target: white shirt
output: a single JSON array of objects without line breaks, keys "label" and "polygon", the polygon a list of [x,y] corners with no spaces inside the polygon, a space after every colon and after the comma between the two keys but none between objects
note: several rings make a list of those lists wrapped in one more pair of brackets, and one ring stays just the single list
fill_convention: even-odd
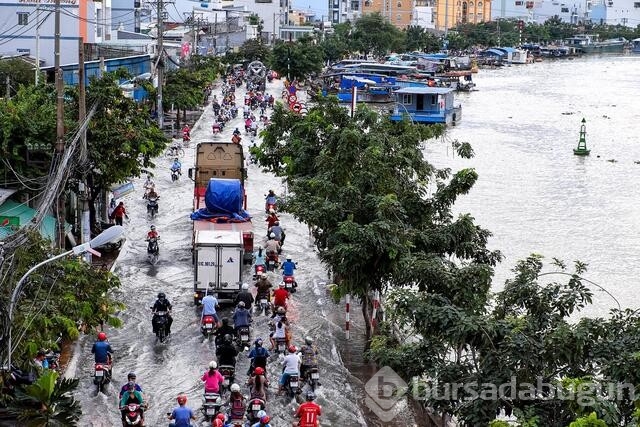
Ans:
[{"label": "white shirt", "polygon": [[216,306],[218,305],[218,301],[215,297],[211,295],[208,295],[202,298],[203,312],[202,310],[203,315],[211,315],[216,314]]},{"label": "white shirt", "polygon": [[282,339],[286,338],[286,331],[284,323],[283,323],[281,328],[279,328],[277,323],[276,323],[273,337],[274,339],[278,339],[278,338]]},{"label": "white shirt", "polygon": [[300,372],[299,371],[300,358],[296,353],[291,354],[291,353],[283,358],[282,363],[284,367],[284,373],[292,374]]}]

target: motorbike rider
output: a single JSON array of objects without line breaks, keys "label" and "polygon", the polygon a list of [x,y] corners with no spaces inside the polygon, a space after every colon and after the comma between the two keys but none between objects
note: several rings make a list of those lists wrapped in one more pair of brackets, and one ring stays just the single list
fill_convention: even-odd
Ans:
[{"label": "motorbike rider", "polygon": [[221,322],[221,326],[216,330],[215,335],[216,336],[215,341],[216,346],[221,345],[226,335],[233,336],[235,335],[235,331],[234,327],[229,324],[229,318],[223,318]]},{"label": "motorbike rider", "polygon": [[287,301],[290,297],[290,293],[286,290],[284,282],[280,282],[278,289],[273,292],[273,303],[274,307],[283,307],[286,309],[287,305]]},{"label": "motorbike rider", "polygon": [[111,376],[112,362],[112,355],[113,351],[111,346],[107,339],[107,335],[103,332],[99,332],[97,336],[97,341],[93,345],[91,352],[95,354],[94,360],[96,364],[101,364],[105,366],[108,375]]},{"label": "motorbike rider", "polygon": [[121,388],[119,395],[120,400],[121,399],[125,391],[129,390],[131,385],[133,385],[135,391],[140,392],[138,393],[143,393],[143,391],[140,385],[136,383],[136,374],[133,372],[129,372],[128,376],[127,377],[128,382],[124,384]]},{"label": "motorbike rider", "polygon": [[255,120],[254,119],[251,123],[250,128],[250,132],[255,135],[256,133],[257,135],[258,124],[259,123]]},{"label": "motorbike rider", "polygon": [[[318,367],[318,351],[317,346],[313,343],[313,339],[309,336],[305,336],[305,344],[300,348],[301,358],[301,366],[300,370],[301,378],[304,379],[306,378],[307,370]],[[317,385],[320,385],[319,381]]]},{"label": "motorbike rider", "polygon": [[220,391],[220,385],[224,382],[224,378],[217,368],[217,361],[210,361],[208,367],[210,368],[202,375],[201,379],[204,383],[205,387],[205,393],[214,393],[218,394]]},{"label": "motorbike rider", "polygon": [[32,362],[39,374],[42,373],[43,370],[48,368],[48,363],[46,357],[46,353],[45,351],[41,349],[37,353],[35,357],[32,361]]},{"label": "motorbike rider", "polygon": [[145,188],[145,193],[143,197],[143,198],[148,196],[147,195],[152,191],[155,190],[155,184],[150,175],[147,175],[147,178],[144,184],[143,185],[144,190]]},{"label": "motorbike rider", "polygon": [[185,124],[185,125],[182,130],[183,136],[183,138],[189,140],[190,138],[190,130],[191,130],[188,125],[189,124]]},{"label": "motorbike rider", "polygon": [[276,322],[275,321],[274,330],[270,334],[271,350],[275,350],[278,340],[282,341],[283,340],[285,341],[285,345],[289,346],[288,332],[287,328],[287,324],[281,320]]},{"label": "motorbike rider", "polygon": [[179,406],[173,409],[172,413],[169,416],[169,420],[176,420],[168,425],[170,427],[192,427],[191,420],[196,420],[195,416],[193,412],[190,408],[186,406],[187,398],[185,395],[178,395],[177,400]]},{"label": "motorbike rider", "polygon": [[266,261],[264,252],[262,246],[259,246],[257,251],[254,254],[254,272],[256,268],[256,267],[260,265],[264,267],[266,270]]},{"label": "motorbike rider", "polygon": [[171,170],[173,172],[177,172],[179,176],[180,174],[181,176],[181,163],[177,157],[175,159],[174,157],[173,165],[172,163]]},{"label": "motorbike rider", "polygon": [[271,233],[269,236],[269,240],[266,242],[265,247],[266,252],[268,256],[277,256],[281,251],[281,247],[280,243],[276,238],[275,234]]},{"label": "motorbike rider", "polygon": [[130,381],[123,387],[127,388],[121,396],[120,399],[119,407],[121,411],[123,426],[126,426],[126,416],[128,412],[127,405],[134,403],[139,405],[139,410],[141,421],[142,419],[141,426],[144,422],[144,410],[143,408],[145,405],[141,391],[136,390],[135,382]]},{"label": "motorbike rider", "polygon": [[232,317],[234,321],[234,325],[236,334],[239,334],[239,328],[249,328],[250,324],[252,321],[252,316],[249,310],[247,310],[243,301],[240,301],[237,305]]},{"label": "motorbike rider", "polygon": [[276,235],[273,238],[280,242],[280,246],[282,246],[285,238],[284,229],[280,226],[280,222],[276,221],[269,231],[270,231],[270,235],[272,234]]},{"label": "motorbike rider", "polygon": [[291,375],[299,375],[300,357],[296,353],[297,349],[293,344],[288,347],[288,353],[284,358],[282,362],[283,368],[283,373],[280,379],[279,386],[280,384],[279,393],[280,395],[285,389],[285,387]]},{"label": "motorbike rider", "polygon": [[274,312],[271,317],[273,319],[272,323],[274,324],[281,321],[282,322],[286,325],[288,326],[288,320],[286,316],[286,308],[283,306],[279,306],[274,311]]},{"label": "motorbike rider", "polygon": [[233,344],[233,339],[231,334],[225,334],[223,340],[223,342],[219,345],[216,346],[216,356],[221,366],[232,366],[235,368],[238,352],[236,348]]},{"label": "motorbike rider", "polygon": [[252,425],[251,427],[271,427],[270,421],[270,417],[267,415],[265,415],[261,417],[259,422]]},{"label": "motorbike rider", "polygon": [[230,388],[231,393],[229,399],[228,405],[229,411],[229,416],[230,420],[240,420],[244,419],[245,411],[246,413],[247,402],[245,398],[240,391],[240,385],[233,383]]},{"label": "motorbike rider", "polygon": [[234,304],[236,304],[236,305],[240,302],[244,302],[245,306],[245,307],[249,308],[253,306],[254,301],[254,297],[253,296],[249,290],[249,286],[247,283],[243,283],[241,291],[239,292],[234,300]]},{"label": "motorbike rider", "polygon": [[238,127],[236,127],[233,132],[234,137],[235,135],[240,136],[241,134],[241,132]]},{"label": "motorbike rider", "polygon": [[283,271],[283,276],[294,276],[294,270],[297,268],[295,263],[293,262],[291,257],[287,257],[285,262],[283,262],[281,267]]},{"label": "motorbike rider", "polygon": [[159,237],[159,235],[154,224],[150,226],[150,230],[147,234],[147,241],[149,241],[152,239],[158,239]]},{"label": "motorbike rider", "polygon": [[153,317],[152,319],[153,333],[157,333],[157,321],[158,317],[157,312],[167,312],[167,318],[166,331],[167,335],[171,333],[171,325],[173,321],[171,314],[172,306],[170,302],[166,297],[165,292],[161,292],[157,294],[157,299],[152,307]]},{"label": "motorbike rider", "polygon": [[316,396],[314,392],[309,389],[306,394],[306,402],[300,405],[295,415],[300,419],[297,425],[299,427],[319,427],[319,418],[321,415],[321,406],[314,402]]},{"label": "motorbike rider", "polygon": [[218,301],[213,295],[213,289],[208,289],[206,296],[201,299],[202,307],[201,322],[204,316],[213,316],[216,323],[216,327],[220,327],[220,320],[216,312],[216,308],[218,307]]},{"label": "motorbike rider", "polygon": [[254,346],[251,350],[247,357],[251,359],[251,364],[248,371],[248,375],[251,375],[256,368],[260,367],[266,371],[267,360],[271,356],[268,350],[263,347],[263,342],[261,338],[257,338],[254,343]]},{"label": "motorbike rider", "polygon": [[255,286],[257,289],[257,296],[256,301],[266,297],[269,302],[271,300],[270,296],[271,288],[273,287],[272,283],[268,280],[267,275],[262,271],[258,276]]},{"label": "motorbike rider", "polygon": [[279,219],[276,214],[274,209],[270,209],[267,217],[265,220],[267,223],[267,229],[269,229],[274,225],[276,221],[279,221]]},{"label": "motorbike rider", "polygon": [[267,398],[266,390],[268,386],[268,382],[265,375],[265,370],[261,367],[257,367],[249,378],[247,384],[250,388],[250,399],[258,398],[266,402]]}]

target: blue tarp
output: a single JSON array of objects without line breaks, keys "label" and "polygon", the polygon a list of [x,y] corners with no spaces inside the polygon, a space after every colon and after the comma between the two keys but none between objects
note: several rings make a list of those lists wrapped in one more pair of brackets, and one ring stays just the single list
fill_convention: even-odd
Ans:
[{"label": "blue tarp", "polygon": [[226,218],[228,221],[239,222],[250,221],[251,217],[243,208],[244,198],[244,191],[239,179],[221,179],[211,178],[208,184],[205,195],[205,207],[191,214],[191,220],[204,220],[215,219],[222,220]]}]

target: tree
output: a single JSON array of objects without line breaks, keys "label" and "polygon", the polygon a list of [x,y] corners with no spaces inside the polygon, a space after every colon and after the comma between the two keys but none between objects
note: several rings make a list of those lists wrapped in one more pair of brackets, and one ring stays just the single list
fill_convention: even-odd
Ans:
[{"label": "tree", "polygon": [[[87,173],[87,180],[90,190],[90,210],[91,224],[95,224],[95,203],[98,197],[113,185],[141,175],[144,170],[154,166],[151,159],[162,153],[168,141],[155,122],[150,119],[150,113],[147,106],[138,104],[133,100],[126,97],[118,85],[119,79],[126,79],[130,77],[125,71],[121,70],[111,73],[106,73],[100,78],[92,78],[87,89],[87,100],[88,110],[95,102],[97,109],[87,129],[88,152],[88,164],[81,169]],[[72,117],[77,117],[77,105],[68,113]]]},{"label": "tree", "polygon": [[270,48],[266,45],[260,40],[256,39],[251,39],[246,41],[245,41],[239,49],[237,56],[240,61],[247,64],[253,61],[260,61],[264,62],[268,59],[270,52]]},{"label": "tree", "polygon": [[599,420],[596,413],[594,412],[585,417],[580,418],[570,424],[569,427],[607,427],[607,424],[603,420]]},{"label": "tree", "polygon": [[34,83],[35,79],[34,66],[30,63],[21,58],[9,58],[7,59],[0,59],[0,83],[4,85],[6,81],[7,77],[9,77],[10,87],[10,93],[12,96],[17,93],[18,88],[22,85],[30,85]]},{"label": "tree", "polygon": [[351,51],[359,51],[366,55],[371,53],[380,56],[384,56],[390,51],[396,51],[401,49],[404,45],[404,36],[402,32],[379,13],[377,12],[372,14],[366,14],[361,17],[355,22],[351,40],[352,40]]},{"label": "tree", "polygon": [[79,383],[78,379],[59,378],[57,371],[47,370],[37,379],[34,384],[26,386],[24,390],[18,389],[16,398],[9,411],[16,416],[21,426],[30,427],[76,427],[81,414],[80,404],[74,398],[73,391]]},{"label": "tree", "polygon": [[321,48],[309,37],[304,37],[294,42],[290,42],[278,41],[272,50],[269,63],[271,68],[282,76],[288,76],[292,79],[305,79],[309,74],[318,73],[322,70],[323,60],[323,54]]},{"label": "tree", "polygon": [[[416,261],[413,254],[417,247],[441,244],[443,253],[463,259],[472,258],[485,269],[498,256],[487,252],[483,247],[486,242],[486,232],[474,226],[468,217],[452,222],[449,208],[458,195],[467,192],[477,177],[472,170],[464,170],[452,176],[445,170],[438,170],[423,159],[419,142],[442,135],[443,128],[414,125],[408,122],[394,123],[363,106],[359,107],[354,118],[333,99],[320,99],[304,118],[277,107],[272,117],[272,123],[267,129],[257,157],[260,165],[286,179],[290,193],[283,209],[314,228],[314,236],[320,258],[334,275],[334,294],[337,298],[350,294],[361,299],[368,337],[373,333],[370,312],[372,291],[384,292],[396,286],[396,279],[403,279],[402,270]],[[429,182],[440,189],[432,198],[427,197]],[[468,144],[462,144],[459,149],[460,154],[469,155]],[[487,273],[477,280],[488,288]],[[464,270],[465,277],[470,276],[470,267]]]},{"label": "tree", "polygon": [[204,101],[204,88],[208,82],[200,73],[194,72],[184,68],[171,71],[166,74],[166,79],[163,94],[166,106],[173,105],[177,110],[176,119],[178,128],[181,128],[180,115],[182,109],[184,116],[186,122],[186,110],[200,107]]}]

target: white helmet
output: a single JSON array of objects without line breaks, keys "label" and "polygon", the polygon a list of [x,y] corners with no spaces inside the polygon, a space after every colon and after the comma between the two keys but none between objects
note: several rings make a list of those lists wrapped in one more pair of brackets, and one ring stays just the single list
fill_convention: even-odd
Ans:
[{"label": "white helmet", "polygon": [[275,233],[271,232],[269,237],[273,239],[276,237]]},{"label": "white helmet", "polygon": [[249,289],[249,285],[247,283],[243,283],[242,285],[242,289],[244,290],[248,290]]},{"label": "white helmet", "polygon": [[216,369],[217,367],[217,363],[216,361],[213,361],[209,362],[209,368],[212,369]]},{"label": "white helmet", "polygon": [[240,392],[240,386],[237,384],[235,383],[231,385],[230,390],[232,392]]},{"label": "white helmet", "polygon": [[284,282],[281,282],[279,285],[280,288],[284,288],[286,286]]},{"label": "white helmet", "polygon": [[274,214],[275,212],[275,210],[273,209],[269,209],[269,213]]}]

